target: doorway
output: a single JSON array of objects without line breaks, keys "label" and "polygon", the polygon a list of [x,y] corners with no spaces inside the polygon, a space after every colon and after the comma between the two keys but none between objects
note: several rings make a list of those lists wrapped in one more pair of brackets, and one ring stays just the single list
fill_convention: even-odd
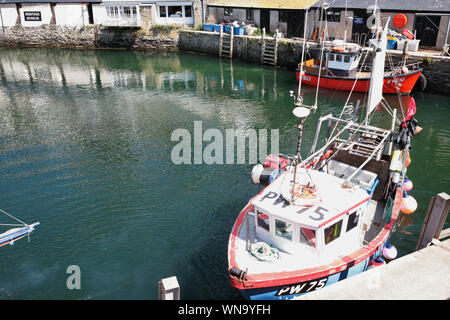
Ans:
[{"label": "doorway", "polygon": [[416,31],[416,39],[421,40],[419,45],[424,46],[435,47],[437,38],[439,31],[439,27],[441,16],[415,16],[414,28]]},{"label": "doorway", "polygon": [[352,36],[352,40],[357,43],[363,45],[367,44],[367,40],[371,38],[371,32],[367,25],[367,20],[371,13],[368,13],[367,10],[361,9],[354,9],[353,12]]},{"label": "doorway", "polygon": [[260,12],[260,27],[261,29],[265,28],[266,33],[270,33],[270,10],[266,9],[261,9]]},{"label": "doorway", "polygon": [[304,11],[290,11],[288,12],[287,21],[287,37],[303,37],[304,27],[304,19],[305,15]]}]

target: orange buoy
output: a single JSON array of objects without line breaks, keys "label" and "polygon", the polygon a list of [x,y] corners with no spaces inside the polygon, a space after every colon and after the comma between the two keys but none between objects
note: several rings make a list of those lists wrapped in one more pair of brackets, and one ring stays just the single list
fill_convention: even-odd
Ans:
[{"label": "orange buoy", "polygon": [[410,154],[411,153],[407,152],[407,157],[405,165],[405,167],[408,167],[411,163],[412,162],[411,159]]},{"label": "orange buoy", "polygon": [[402,203],[400,209],[401,212],[405,214],[411,214],[416,211],[417,207],[417,201],[412,196],[408,195],[407,195],[403,197]]},{"label": "orange buoy", "polygon": [[395,27],[400,29],[406,26],[407,22],[407,19],[406,15],[402,14],[398,14],[394,17],[393,22],[393,23]]}]

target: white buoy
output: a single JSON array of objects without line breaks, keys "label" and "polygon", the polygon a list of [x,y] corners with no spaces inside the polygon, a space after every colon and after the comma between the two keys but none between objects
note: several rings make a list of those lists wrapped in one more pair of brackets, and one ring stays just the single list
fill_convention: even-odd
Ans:
[{"label": "white buoy", "polygon": [[382,252],[384,257],[387,259],[392,260],[396,258],[397,254],[397,249],[392,245],[389,244],[384,247]]}]

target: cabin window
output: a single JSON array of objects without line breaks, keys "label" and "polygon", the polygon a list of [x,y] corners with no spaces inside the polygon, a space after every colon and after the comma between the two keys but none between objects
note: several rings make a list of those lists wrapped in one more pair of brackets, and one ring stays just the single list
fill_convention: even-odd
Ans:
[{"label": "cabin window", "polygon": [[351,230],[357,226],[359,221],[359,216],[357,210],[349,215],[348,220],[346,232],[350,231]]},{"label": "cabin window", "polygon": [[308,228],[300,227],[300,243],[303,244],[313,247],[315,247],[316,241],[315,230],[310,229]]},{"label": "cabin window", "polygon": [[345,63],[349,63],[350,61],[350,56],[344,56],[344,61]]},{"label": "cabin window", "polygon": [[329,61],[334,61],[335,59],[335,55],[333,54],[329,54]]},{"label": "cabin window", "polygon": [[268,215],[258,211],[257,214],[257,225],[262,228],[268,231],[270,231],[269,217]]},{"label": "cabin window", "polygon": [[336,55],[336,61],[338,62],[342,62],[342,55]]},{"label": "cabin window", "polygon": [[291,241],[292,239],[293,231],[292,233],[293,226],[292,224],[285,221],[279,220],[280,219],[275,219],[276,233],[277,236],[284,238]]},{"label": "cabin window", "polygon": [[328,244],[338,238],[340,235],[342,224],[342,220],[339,221],[325,229],[325,244]]}]

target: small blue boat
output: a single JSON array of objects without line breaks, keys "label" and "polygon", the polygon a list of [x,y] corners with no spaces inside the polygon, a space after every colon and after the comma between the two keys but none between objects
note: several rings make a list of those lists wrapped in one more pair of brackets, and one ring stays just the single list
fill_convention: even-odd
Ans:
[{"label": "small blue boat", "polygon": [[0,225],[9,226],[18,226],[15,228],[10,229],[5,232],[0,234],[0,247],[5,245],[8,244],[13,245],[15,241],[20,239],[31,234],[40,223],[38,222],[29,225],[25,223],[14,217],[8,213],[0,209],[0,213],[1,212],[18,221],[23,225],[19,225],[5,224],[0,224]]}]

